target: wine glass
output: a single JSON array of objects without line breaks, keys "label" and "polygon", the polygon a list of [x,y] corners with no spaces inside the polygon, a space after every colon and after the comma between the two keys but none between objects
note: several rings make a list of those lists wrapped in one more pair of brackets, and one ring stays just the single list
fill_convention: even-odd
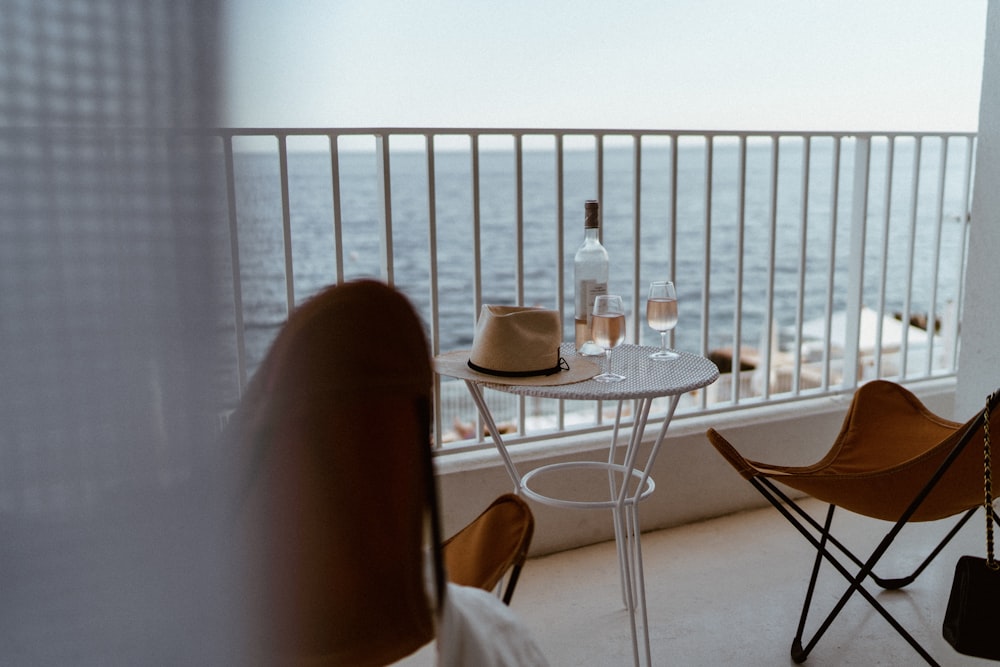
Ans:
[{"label": "wine glass", "polygon": [[676,359],[679,355],[667,348],[666,340],[667,332],[673,329],[676,325],[678,318],[677,300],[674,284],[669,281],[653,281],[649,287],[646,311],[647,321],[650,327],[660,333],[661,341],[661,349],[649,356],[653,360],[667,360]]},{"label": "wine glass", "polygon": [[612,373],[611,368],[611,350],[624,341],[626,328],[624,307],[621,296],[615,295],[601,295],[596,297],[592,319],[592,339],[604,349],[607,363],[607,371],[593,378],[599,382],[617,382],[626,379],[623,375]]}]

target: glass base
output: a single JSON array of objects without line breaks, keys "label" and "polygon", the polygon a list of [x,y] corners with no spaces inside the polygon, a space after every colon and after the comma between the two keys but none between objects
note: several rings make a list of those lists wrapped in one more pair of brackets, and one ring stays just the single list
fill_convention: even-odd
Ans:
[{"label": "glass base", "polygon": [[603,373],[592,378],[595,381],[605,383],[609,383],[622,381],[626,379],[624,376],[616,374],[607,373]]},{"label": "glass base", "polygon": [[668,350],[661,350],[649,355],[649,359],[660,360],[671,360],[676,359],[680,356],[676,353]]}]

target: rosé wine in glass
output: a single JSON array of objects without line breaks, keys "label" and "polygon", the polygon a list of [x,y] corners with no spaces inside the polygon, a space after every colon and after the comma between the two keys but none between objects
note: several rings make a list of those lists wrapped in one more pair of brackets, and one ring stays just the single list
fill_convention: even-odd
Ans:
[{"label": "ros\u00e9 wine in glass", "polygon": [[601,346],[605,351],[607,366],[606,371],[593,379],[599,382],[616,382],[626,379],[621,375],[613,373],[611,363],[611,350],[624,341],[626,330],[625,313],[621,296],[615,295],[596,296],[592,321],[592,335],[594,342]]},{"label": "ros\u00e9 wine in glass", "polygon": [[648,295],[646,315],[649,326],[660,333],[661,341],[660,350],[650,355],[650,359],[661,360],[668,360],[678,358],[678,354],[668,349],[666,342],[667,333],[676,326],[678,319],[677,298],[673,283],[669,281],[655,281],[650,284]]}]

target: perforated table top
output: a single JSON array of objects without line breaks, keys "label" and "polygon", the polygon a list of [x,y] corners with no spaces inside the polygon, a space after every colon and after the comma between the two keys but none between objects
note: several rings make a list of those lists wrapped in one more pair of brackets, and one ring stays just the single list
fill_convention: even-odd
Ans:
[{"label": "perforated table top", "polygon": [[[484,387],[525,396],[578,400],[626,400],[682,394],[711,384],[718,378],[719,372],[714,363],[701,355],[677,351],[679,358],[663,361],[652,359],[648,356],[659,349],[655,347],[626,344],[619,346],[612,351],[613,372],[624,375],[626,379],[615,383],[602,383],[592,379],[570,384],[541,386],[529,385],[508,385],[480,382]],[[561,355],[571,366],[579,357],[572,343],[563,343],[560,349]],[[605,361],[600,357],[587,357],[587,359],[600,364],[603,373]]]}]

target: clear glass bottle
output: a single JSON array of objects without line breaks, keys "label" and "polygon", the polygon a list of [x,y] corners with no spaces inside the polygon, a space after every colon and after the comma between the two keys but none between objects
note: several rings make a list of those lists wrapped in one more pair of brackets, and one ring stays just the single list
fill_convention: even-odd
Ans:
[{"label": "clear glass bottle", "polygon": [[588,200],[585,204],[585,234],[583,243],[576,252],[574,259],[575,303],[575,343],[578,353],[586,355],[603,355],[603,350],[593,342],[591,334],[591,322],[595,297],[607,293],[608,289],[609,261],[608,253],[599,240],[599,203],[595,200]]}]

